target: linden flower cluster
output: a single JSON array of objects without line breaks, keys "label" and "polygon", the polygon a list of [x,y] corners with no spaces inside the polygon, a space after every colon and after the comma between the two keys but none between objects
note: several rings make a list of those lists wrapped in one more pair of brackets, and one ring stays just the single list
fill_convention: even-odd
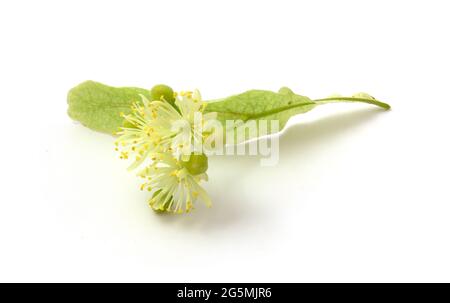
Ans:
[{"label": "linden flower cluster", "polygon": [[206,138],[206,134],[202,130],[204,124],[216,117],[215,113],[202,114],[206,104],[202,100],[199,91],[174,93],[168,86],[157,86],[151,90],[151,101],[141,94],[142,102],[133,104],[131,113],[123,116],[124,124],[118,133],[119,137],[115,143],[121,159],[128,159],[134,156],[134,161],[129,168],[131,170],[143,165],[144,168],[137,175],[145,180],[141,186],[141,190],[149,190],[152,194],[148,204],[156,211],[165,211],[177,213],[189,212],[193,207],[195,201],[199,198],[209,207],[212,203],[205,190],[199,185],[202,180],[207,181],[208,177],[206,173],[208,166],[208,161],[206,156],[192,147],[197,143],[202,143]]}]

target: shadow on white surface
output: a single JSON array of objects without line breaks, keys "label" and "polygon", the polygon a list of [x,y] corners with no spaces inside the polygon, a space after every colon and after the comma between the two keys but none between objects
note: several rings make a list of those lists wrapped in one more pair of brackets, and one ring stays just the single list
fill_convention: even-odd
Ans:
[{"label": "shadow on white surface", "polygon": [[383,109],[373,107],[368,108],[363,108],[342,113],[334,114],[309,122],[302,122],[294,125],[286,129],[281,136],[280,143],[280,153],[285,156],[298,151],[306,149],[314,149],[315,145],[319,144],[321,145],[326,144],[329,140],[359,127],[369,122],[380,114],[386,114],[387,112]]},{"label": "shadow on white surface", "polygon": [[[228,226],[235,225],[243,223],[251,225],[251,222],[258,222],[264,217],[261,209],[253,208],[251,204],[247,203],[250,198],[246,195],[236,191],[228,191],[226,195],[210,193],[211,198],[214,202],[213,207],[207,208],[198,201],[196,208],[189,214],[176,215],[170,214],[155,214],[155,218],[159,220],[163,224],[175,225],[190,229],[200,229],[204,232],[214,232],[219,230],[223,230]],[[220,184],[223,184],[222,179]]]}]

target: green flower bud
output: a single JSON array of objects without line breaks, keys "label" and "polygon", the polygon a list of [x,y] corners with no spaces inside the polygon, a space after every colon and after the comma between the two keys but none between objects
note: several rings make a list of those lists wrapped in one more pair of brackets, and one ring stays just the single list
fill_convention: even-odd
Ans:
[{"label": "green flower bud", "polygon": [[208,168],[208,159],[206,155],[202,154],[198,155],[194,154],[191,154],[189,160],[187,161],[181,161],[182,165],[193,175],[197,175],[206,172]]},{"label": "green flower bud", "polygon": [[168,86],[163,84],[158,84],[160,85],[156,85],[151,89],[151,93],[150,91],[152,101],[155,100],[163,100],[173,105],[175,100],[174,92],[171,87]]}]

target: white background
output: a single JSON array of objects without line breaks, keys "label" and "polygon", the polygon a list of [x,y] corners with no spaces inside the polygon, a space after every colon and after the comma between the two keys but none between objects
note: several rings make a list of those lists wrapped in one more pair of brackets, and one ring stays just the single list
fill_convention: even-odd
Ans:
[{"label": "white background", "polygon": [[[0,2],[0,92],[1,112],[0,281],[180,281],[393,282],[450,281],[449,113],[450,25],[448,1],[230,1],[16,1]],[[220,98],[254,88],[276,90],[283,85],[312,98],[365,91],[392,105],[392,111],[385,112],[369,105],[349,104],[326,105],[292,120],[280,140],[280,163],[273,167],[260,167],[258,157],[217,157],[210,160],[210,181],[205,185],[215,204],[210,210],[199,204],[193,214],[182,216],[157,216],[147,207],[147,195],[138,190],[139,180],[125,170],[127,164],[117,159],[112,137],[86,129],[67,118],[66,94],[69,89],[88,78],[111,85],[148,87],[164,82],[178,90],[200,88],[205,99]]]}]

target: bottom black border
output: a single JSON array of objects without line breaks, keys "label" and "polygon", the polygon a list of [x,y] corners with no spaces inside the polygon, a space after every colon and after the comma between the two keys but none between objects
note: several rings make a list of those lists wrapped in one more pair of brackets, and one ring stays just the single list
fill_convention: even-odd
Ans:
[{"label": "bottom black border", "polygon": [[146,298],[151,301],[157,297],[166,302],[186,302],[190,301],[201,302],[270,302],[295,298],[300,300],[308,298],[333,300],[342,299],[358,301],[369,299],[382,300],[398,298],[403,300],[409,297],[416,299],[422,298],[428,301],[434,296],[446,297],[450,290],[449,284],[405,284],[401,283],[395,284],[348,284],[344,283],[338,284],[329,284],[271,283],[171,283],[131,284],[107,284],[103,283],[91,284],[82,283],[76,284],[59,283],[55,284],[23,284],[0,284],[1,293],[11,295],[16,299],[29,298],[35,300],[39,298],[53,299],[62,299],[66,298],[83,300],[88,299],[102,299],[125,300]]}]

